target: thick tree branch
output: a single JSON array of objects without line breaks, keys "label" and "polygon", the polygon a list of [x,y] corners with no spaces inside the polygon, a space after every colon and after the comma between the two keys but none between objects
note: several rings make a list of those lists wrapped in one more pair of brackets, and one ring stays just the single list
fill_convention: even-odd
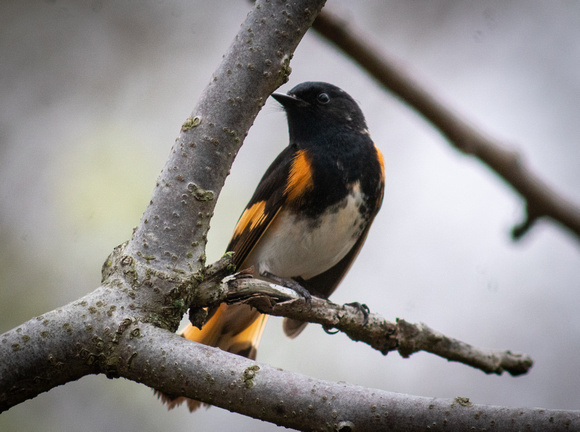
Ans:
[{"label": "thick tree branch", "polygon": [[472,404],[466,397],[460,397],[450,400],[402,395],[381,390],[365,388],[344,383],[334,383],[316,379],[239,357],[212,347],[196,344],[152,326],[140,326],[138,341],[129,337],[136,331],[129,329],[123,334],[119,358],[120,372],[130,379],[152,385],[167,394],[188,396],[233,411],[288,427],[303,430],[330,431],[365,431],[390,430],[395,431],[452,430],[491,429],[495,431],[508,431],[532,429],[546,431],[577,430],[580,426],[580,411],[564,411],[523,408],[508,408]]},{"label": "thick tree branch", "polygon": [[87,296],[60,308],[32,319],[16,328],[5,333],[0,338],[0,412],[51,389],[89,374],[103,373],[111,377],[118,376],[117,370],[118,357],[116,353],[119,337],[128,329],[128,324],[135,320],[135,306],[127,301],[125,295],[119,290],[108,287],[100,287]]},{"label": "thick tree branch", "polygon": [[206,237],[215,204],[235,156],[256,116],[270,94],[288,79],[290,71],[289,63],[295,49],[323,5],[324,0],[299,2],[277,1],[265,1],[256,3],[200,98],[190,117],[185,121],[158,180],[150,203],[125,252],[154,270],[186,273],[199,271],[204,264]]},{"label": "thick tree branch", "polygon": [[168,321],[159,323],[174,330],[190,303],[201,292],[197,287],[199,281],[189,278],[187,283],[181,283],[184,274],[200,272],[205,264],[205,250],[210,221],[220,192],[235,157],[257,114],[271,93],[288,79],[290,71],[289,62],[299,42],[324,4],[324,0],[302,0],[293,2],[283,1],[256,2],[200,98],[192,114],[184,123],[158,180],[151,200],[124,253],[133,262],[110,269],[112,273],[118,273],[115,277],[125,278],[127,268],[131,268],[138,280],[155,280],[155,289],[145,291],[138,304],[148,305],[153,302],[167,308],[168,304],[176,306]]},{"label": "thick tree branch", "polygon": [[513,228],[512,234],[515,239],[522,237],[540,217],[548,217],[570,231],[580,240],[580,208],[562,196],[528,168],[520,154],[469,124],[424,88],[396,61],[390,58],[380,50],[370,36],[364,34],[350,23],[325,9],[318,17],[312,27],[355,61],[383,86],[416,110],[444,135],[454,147],[464,153],[475,156],[509,184],[525,200],[527,213],[525,221]]}]

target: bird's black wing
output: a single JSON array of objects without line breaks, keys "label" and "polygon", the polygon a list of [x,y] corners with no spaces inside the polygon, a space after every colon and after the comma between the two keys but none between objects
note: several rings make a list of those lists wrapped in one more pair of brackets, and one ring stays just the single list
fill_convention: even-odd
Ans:
[{"label": "bird's black wing", "polygon": [[247,206],[239,219],[227,249],[234,252],[234,262],[239,269],[257,244],[280,210],[286,199],[285,192],[289,173],[296,149],[292,146],[287,146],[279,155],[270,166],[262,178]]}]

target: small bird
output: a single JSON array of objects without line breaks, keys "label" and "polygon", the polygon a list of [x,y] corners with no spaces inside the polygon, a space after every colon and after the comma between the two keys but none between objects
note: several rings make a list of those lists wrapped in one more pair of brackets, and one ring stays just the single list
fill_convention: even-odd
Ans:
[{"label": "small bird", "polygon": [[[362,111],[350,95],[336,86],[322,82],[303,82],[285,94],[277,93],[271,94],[283,107],[287,114],[290,142],[266,171],[236,226],[227,250],[235,252],[233,258],[237,268],[241,270],[253,267],[255,277],[288,286],[306,295],[328,298],[346,274],[359,252],[383,200],[384,184],[384,167],[382,154],[370,137]],[[231,305],[221,304],[201,329],[189,324],[181,333],[185,338],[254,359],[267,317],[248,305]],[[284,333],[291,338],[297,337],[307,323],[286,318],[283,324]],[[199,407],[200,402],[182,397],[174,399],[161,395],[170,409],[187,399],[190,412]]]}]

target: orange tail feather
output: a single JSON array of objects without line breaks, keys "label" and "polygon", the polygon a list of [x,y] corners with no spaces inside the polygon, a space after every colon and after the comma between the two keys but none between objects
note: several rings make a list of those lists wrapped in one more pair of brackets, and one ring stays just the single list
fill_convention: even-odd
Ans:
[{"label": "orange tail feather", "polygon": [[[252,359],[256,358],[257,350],[268,316],[261,314],[249,306],[245,305],[230,305],[222,304],[201,330],[189,324],[178,333],[189,340],[211,346],[218,347],[226,351]],[[161,393],[155,392],[167,405],[169,410],[186,401],[190,411],[195,411],[202,403],[185,397],[172,398]]]}]

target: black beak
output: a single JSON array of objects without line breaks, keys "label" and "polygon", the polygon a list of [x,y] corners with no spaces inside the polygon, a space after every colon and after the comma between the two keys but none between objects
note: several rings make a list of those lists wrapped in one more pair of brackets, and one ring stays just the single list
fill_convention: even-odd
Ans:
[{"label": "black beak", "polygon": [[293,96],[285,94],[279,93],[274,93],[270,95],[275,99],[285,108],[293,107],[306,104],[306,102]]}]

